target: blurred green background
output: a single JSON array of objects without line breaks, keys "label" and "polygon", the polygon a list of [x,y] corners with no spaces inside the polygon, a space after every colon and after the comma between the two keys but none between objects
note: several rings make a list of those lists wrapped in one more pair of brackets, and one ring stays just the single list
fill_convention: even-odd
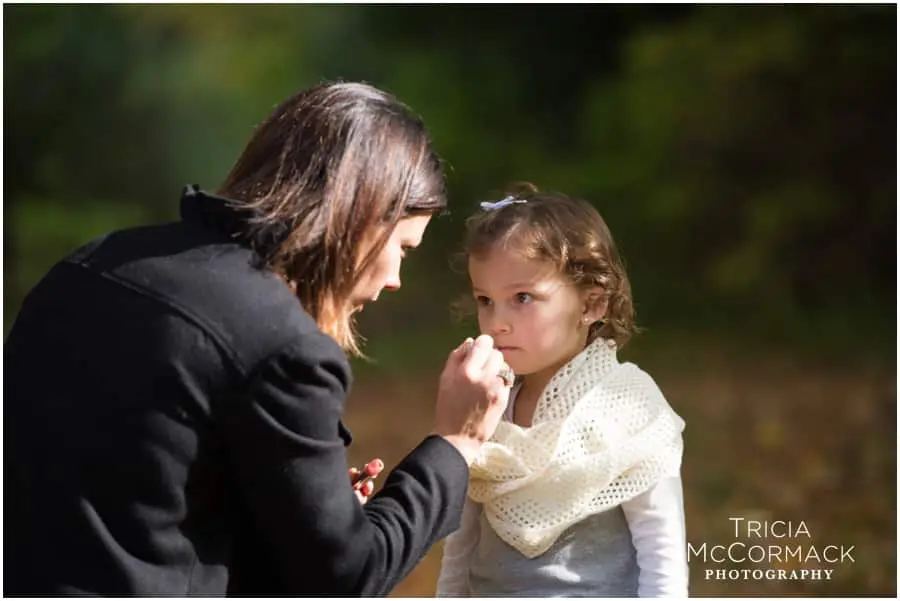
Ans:
[{"label": "blurred green background", "polygon": [[[731,518],[804,521],[812,537],[763,543],[854,546],[852,563],[771,567],[833,568],[830,581],[707,580],[705,568],[757,568],[761,566],[691,562],[692,595],[896,595],[896,206],[896,6],[845,6],[638,6],[114,5],[62,6],[6,5],[4,9],[4,332],[9,330],[26,291],[66,252],[108,229],[176,218],[180,187],[190,182],[214,190],[257,124],[288,94],[323,80],[365,80],[393,93],[423,117],[447,166],[452,214],[433,221],[423,247],[406,262],[403,289],[365,310],[361,324],[371,362],[358,361],[347,418],[357,438],[350,457],[357,464],[375,455],[395,464],[429,430],[437,377],[448,350],[477,327],[452,317],[450,303],[466,290],[466,278],[449,267],[465,218],[483,200],[497,200],[508,183],[522,180],[587,198],[605,215],[628,265],[642,333],[621,354],[651,372],[687,424],[684,469],[688,540],[696,546],[735,542]],[[441,551],[438,545],[395,592],[399,596],[431,596]]]}]

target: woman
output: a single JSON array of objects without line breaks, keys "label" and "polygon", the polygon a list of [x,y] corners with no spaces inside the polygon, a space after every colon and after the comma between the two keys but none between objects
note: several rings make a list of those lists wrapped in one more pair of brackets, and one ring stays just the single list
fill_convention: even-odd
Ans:
[{"label": "woman", "polygon": [[393,97],[364,84],[332,83],[306,90],[285,101],[259,128],[215,195],[191,186],[182,196],[180,222],[116,232],[91,242],[57,264],[28,296],[5,344],[5,595],[385,595],[411,570],[432,544],[459,526],[470,462],[501,417],[510,391],[498,375],[506,367],[487,336],[462,346],[450,355],[440,380],[433,431],[393,471],[380,491],[363,508],[348,480],[346,450],[351,438],[341,419],[351,379],[345,353],[358,353],[352,315],[384,291],[400,288],[399,269],[405,250],[419,245],[430,216],[446,206],[442,169],[422,123]]}]

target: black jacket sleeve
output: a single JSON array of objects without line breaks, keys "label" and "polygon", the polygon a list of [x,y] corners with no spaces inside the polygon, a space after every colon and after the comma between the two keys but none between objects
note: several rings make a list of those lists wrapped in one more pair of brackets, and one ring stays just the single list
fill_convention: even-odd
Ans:
[{"label": "black jacket sleeve", "polygon": [[316,331],[269,360],[250,376],[248,391],[224,410],[220,423],[237,473],[238,485],[253,516],[265,545],[272,550],[276,570],[290,594],[303,595],[379,596],[388,594],[413,568],[434,543],[458,528],[467,486],[468,468],[462,456],[441,437],[428,437],[393,470],[379,493],[362,508],[349,484],[347,453],[339,431],[350,376],[346,360],[334,341]]}]

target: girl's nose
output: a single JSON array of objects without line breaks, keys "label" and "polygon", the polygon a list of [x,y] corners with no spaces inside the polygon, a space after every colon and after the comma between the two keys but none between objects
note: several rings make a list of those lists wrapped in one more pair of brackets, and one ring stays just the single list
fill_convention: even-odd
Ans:
[{"label": "girl's nose", "polygon": [[494,337],[501,334],[508,334],[511,328],[508,320],[501,315],[496,315],[496,313],[490,321],[487,333]]}]

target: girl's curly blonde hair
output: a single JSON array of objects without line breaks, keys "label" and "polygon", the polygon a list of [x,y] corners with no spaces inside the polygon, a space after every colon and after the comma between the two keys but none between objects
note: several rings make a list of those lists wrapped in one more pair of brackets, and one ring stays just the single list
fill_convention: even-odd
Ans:
[{"label": "girl's curly blonde hair", "polygon": [[598,287],[604,289],[607,308],[604,320],[593,324],[588,336],[589,343],[599,337],[615,341],[621,349],[637,330],[629,280],[608,226],[595,208],[586,201],[556,192],[539,192],[535,186],[526,183],[511,186],[507,199],[526,202],[503,203],[503,207],[480,211],[467,219],[462,258],[483,257],[496,248],[515,250],[529,259],[550,262],[575,285],[584,288]]}]

